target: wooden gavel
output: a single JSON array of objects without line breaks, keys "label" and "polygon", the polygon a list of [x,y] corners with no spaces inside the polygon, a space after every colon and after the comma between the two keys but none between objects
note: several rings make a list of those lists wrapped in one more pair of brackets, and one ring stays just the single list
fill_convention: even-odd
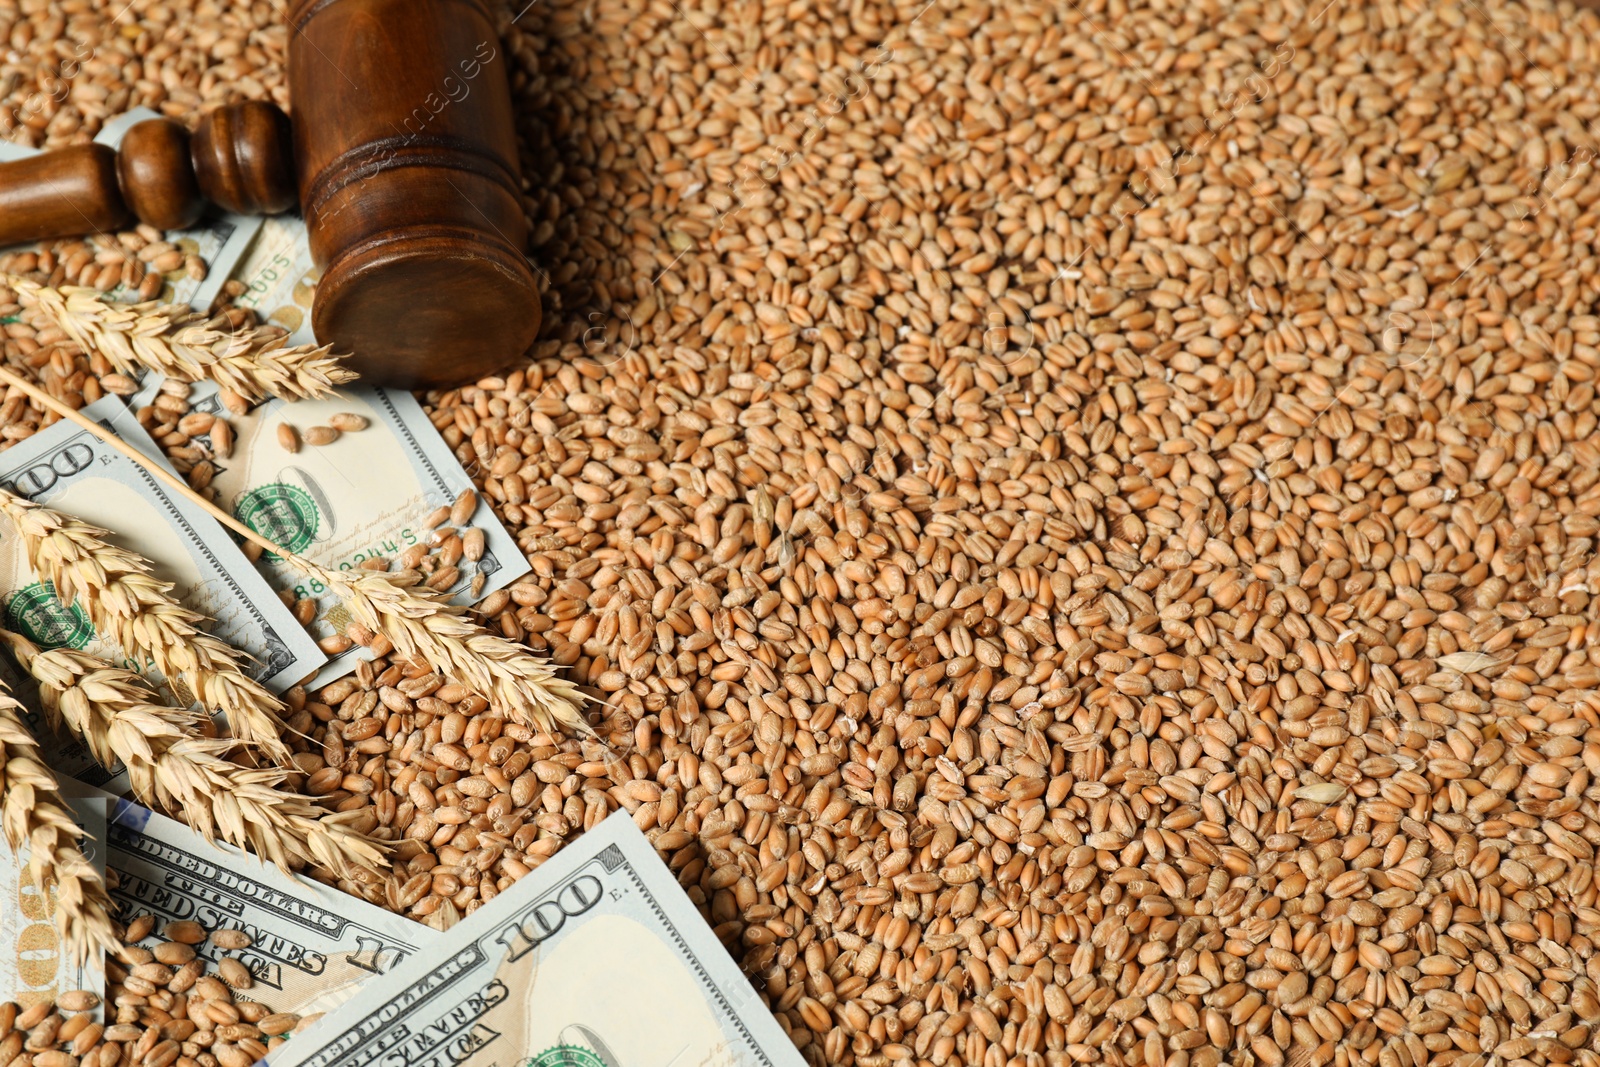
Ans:
[{"label": "wooden gavel", "polygon": [[508,80],[492,17],[483,0],[298,0],[288,12],[291,118],[269,103],[229,105],[203,116],[192,135],[178,122],[154,118],[129,128],[118,151],[97,143],[75,146],[0,165],[0,246],[126,227],[135,219],[163,230],[189,227],[210,203],[240,214],[271,214],[301,206],[314,262],[323,269],[311,312],[316,339],[351,355],[351,365],[370,383],[414,387],[456,385],[499,369],[527,350],[542,318],[534,272],[523,251],[527,236]]}]

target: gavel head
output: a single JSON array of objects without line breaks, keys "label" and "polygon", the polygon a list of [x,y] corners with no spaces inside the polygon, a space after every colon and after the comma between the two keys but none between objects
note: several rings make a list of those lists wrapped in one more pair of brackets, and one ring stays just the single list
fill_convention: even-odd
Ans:
[{"label": "gavel head", "polygon": [[[319,342],[332,345],[368,383],[411,387],[461,384],[501,368],[527,350],[537,333],[542,316],[534,270],[519,248],[526,231],[512,170],[459,144],[392,137],[346,145],[315,171],[302,163],[303,186],[297,196],[294,142],[315,159],[324,159],[323,143],[342,131],[319,106],[297,107],[293,122],[271,104],[245,101],[205,115],[191,139],[177,123],[154,119],[131,128],[117,162],[125,196],[138,217],[170,229],[191,224],[207,198],[240,215],[286,211],[302,196],[313,258],[324,270],[312,306],[312,326]],[[192,157],[193,174],[185,184],[170,177],[189,170],[172,163],[183,152]]]},{"label": "gavel head", "polygon": [[464,384],[502,368],[526,351],[536,337],[541,320],[540,300],[534,274],[526,259],[502,246],[477,240],[476,235],[421,224],[396,228],[333,253],[317,289],[312,308],[313,327],[318,340],[350,354],[346,361],[368,381],[416,388]]},{"label": "gavel head", "polygon": [[412,386],[459,384],[499,369],[523,354],[537,336],[541,314],[536,275],[524,252],[527,232],[508,79],[492,13],[481,0],[297,0],[288,10],[290,96],[299,199],[309,232],[313,259],[325,269],[311,311],[317,338],[353,353],[353,366],[370,380]]}]

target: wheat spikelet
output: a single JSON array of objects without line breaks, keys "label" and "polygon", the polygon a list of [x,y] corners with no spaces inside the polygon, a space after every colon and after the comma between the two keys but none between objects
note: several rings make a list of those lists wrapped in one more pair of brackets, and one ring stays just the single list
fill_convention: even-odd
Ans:
[{"label": "wheat spikelet", "polygon": [[131,305],[108,303],[93,289],[74,287],[56,289],[12,275],[2,275],[4,282],[21,296],[30,298],[84,350],[102,353],[123,373],[135,374],[146,368],[186,382],[208,379],[254,402],[270,395],[290,400],[319,398],[330,394],[336,386],[355,380],[356,375],[330,354],[331,346],[282,346],[283,330],[263,325],[244,332],[234,330],[225,316],[208,317],[184,305],[149,302]]},{"label": "wheat spikelet", "polygon": [[83,740],[97,760],[107,767],[122,763],[134,793],[145,805],[173,810],[208,841],[219,838],[271,860],[287,872],[292,858],[327,868],[348,879],[364,872],[374,876],[386,865],[380,847],[348,826],[351,816],[326,814],[313,800],[280,789],[285,771],[241,767],[224,759],[231,742],[193,736],[193,718],[186,712],[157,703],[156,695],[138,674],[70,648],[42,651],[20,635],[0,630],[0,637],[40,687],[41,704]]},{"label": "wheat spikelet", "polygon": [[14,524],[24,543],[28,559],[40,578],[51,582],[63,603],[82,602],[95,626],[111,633],[127,654],[148,657],[167,679],[186,678],[202,707],[224,711],[234,737],[253,745],[279,764],[289,761],[289,751],[282,741],[281,700],[240,670],[241,655],[222,641],[197,629],[204,617],[182,606],[169,595],[170,585],[153,577],[149,564],[139,556],[104,540],[104,531],[0,489],[0,512]]},{"label": "wheat spikelet", "polygon": [[31,849],[30,873],[42,892],[55,887],[55,914],[63,945],[73,959],[81,964],[94,949],[121,956],[122,949],[111,918],[112,908],[103,880],[86,859],[77,844],[82,835],[60,795],[55,779],[43,761],[32,736],[20,716],[20,704],[0,689],[0,827],[13,850]]},{"label": "wheat spikelet", "polygon": [[557,726],[582,727],[579,709],[583,697],[576,686],[523,646],[489,632],[471,621],[464,610],[440,598],[420,595],[407,588],[420,578],[412,572],[396,574],[359,571],[334,572],[301,557],[290,557],[289,562],[308,576],[321,581],[341,598],[357,623],[371,632],[384,635],[400,655],[422,661],[479,693],[507,715],[535,729],[554,732]]}]

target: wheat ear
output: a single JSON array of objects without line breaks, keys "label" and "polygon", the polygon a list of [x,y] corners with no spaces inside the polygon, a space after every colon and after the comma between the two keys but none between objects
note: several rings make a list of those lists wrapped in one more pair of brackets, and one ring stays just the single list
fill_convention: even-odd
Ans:
[{"label": "wheat ear", "polygon": [[331,354],[331,346],[283,346],[283,330],[265,325],[242,331],[234,329],[225,315],[206,316],[185,305],[151,302],[129,305],[107,302],[93,289],[74,287],[57,289],[13,275],[0,275],[0,279],[22,297],[36,301],[42,311],[85,350],[103,353],[121,372],[131,374],[147,369],[187,382],[207,379],[253,402],[271,396],[292,400],[321,398],[357,376]]},{"label": "wheat ear", "polygon": [[205,618],[181,605],[169,595],[171,585],[154,577],[146,560],[105,540],[105,531],[0,489],[0,512],[16,526],[30,563],[40,578],[51,582],[63,603],[80,602],[96,626],[111,634],[127,654],[146,657],[169,679],[185,677],[202,707],[225,712],[233,736],[256,747],[275,762],[286,763],[290,755],[280,736],[285,728],[279,716],[284,706],[271,692],[241,671],[241,653],[197,627]]},{"label": "wheat ear", "polygon": [[292,858],[327,868],[348,879],[363,871],[375,878],[386,865],[380,846],[348,826],[357,813],[329,815],[311,799],[283,790],[284,770],[244,768],[225,759],[230,742],[192,736],[189,714],[162,704],[140,675],[70,648],[42,651],[20,635],[0,630],[0,636],[22,666],[39,683],[41,703],[85,743],[98,761],[109,768],[121,762],[135,795],[146,805],[174,811],[207,840],[219,838],[271,860],[287,872]]},{"label": "wheat ear", "polygon": [[416,583],[417,575],[370,572],[335,572],[289,552],[217,507],[158,463],[27,380],[0,365],[0,381],[26,393],[45,408],[77,424],[135,462],[250,543],[289,562],[308,577],[319,579],[344,601],[358,623],[374,633],[383,635],[404,656],[421,659],[486,697],[504,713],[536,729],[551,731],[557,726],[582,727],[579,709],[584,698],[577,687],[524,647],[479,627],[459,608],[438,597],[423,596],[406,588]]},{"label": "wheat ear", "polygon": [[78,844],[83,835],[62,799],[55,778],[42,759],[32,735],[20,716],[20,704],[0,689],[0,826],[12,849],[19,852],[26,846],[31,850],[30,873],[42,892],[55,887],[54,909],[62,943],[73,960],[81,965],[95,949],[119,956],[123,952],[111,917],[113,909],[103,880],[84,856]]},{"label": "wheat ear", "polygon": [[584,698],[576,686],[524,647],[492,633],[472,621],[465,610],[437,597],[420,595],[408,589],[421,579],[415,572],[392,574],[367,571],[331,571],[299,556],[286,560],[309,578],[322,582],[343,601],[357,623],[368,630],[383,635],[401,656],[422,661],[482,695],[506,715],[536,729],[554,733],[558,727],[576,728],[583,725],[578,710]]}]

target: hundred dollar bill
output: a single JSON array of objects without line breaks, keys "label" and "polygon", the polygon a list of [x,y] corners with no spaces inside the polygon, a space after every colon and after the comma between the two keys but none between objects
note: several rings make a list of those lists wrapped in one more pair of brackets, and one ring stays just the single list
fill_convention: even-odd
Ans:
[{"label": "hundred dollar bill", "polygon": [[[0,838],[0,1002],[13,1001],[25,1008],[42,1001],[52,1002],[63,992],[82,989],[104,997],[103,964],[97,953],[82,964],[75,963],[62,946],[56,923],[54,889],[41,893],[28,868],[30,855],[27,847],[16,853]],[[88,860],[103,877],[106,870],[107,803],[104,795],[80,788],[74,790],[70,779],[62,781],[62,792],[78,826],[86,832],[81,844]]]},{"label": "hundred dollar bill", "polygon": [[417,956],[267,1057],[272,1067],[771,1067],[802,1067],[802,1058],[625,811],[613,816],[441,936],[424,956]]},{"label": "hundred dollar bill", "polygon": [[[326,400],[264,403],[237,417],[222,406],[216,385],[202,381],[189,391],[192,408],[228,419],[236,437],[229,457],[213,457],[215,502],[263,536],[330,569],[351,569],[370,557],[393,558],[433,535],[424,522],[429,513],[452,502],[473,484],[414,397],[406,391],[360,388]],[[529,563],[488,505],[481,503],[469,523],[485,531],[486,549],[478,563],[463,561],[449,595],[459,604],[477,597],[496,591],[530,570]],[[274,588],[318,601],[318,614],[309,629],[317,639],[343,633],[351,621],[343,603],[276,557],[264,554],[257,564]],[[300,430],[324,424],[338,413],[356,413],[368,421],[367,429],[342,434],[333,444],[286,450],[277,430],[286,422]],[[323,684],[353,669],[367,653],[357,646],[331,660],[311,684]],[[132,402],[136,408],[152,401],[159,384],[152,374]]]},{"label": "hundred dollar bill", "polygon": [[[61,421],[0,453],[0,487],[111,531],[110,539],[149,560],[159,578],[174,583],[173,595],[186,606],[212,619],[210,633],[251,657],[246,671],[277,692],[317,671],[327,658],[217,522],[171,492],[142,467],[71,422]],[[16,529],[0,517],[0,622],[44,648],[73,647],[140,671],[180,707],[194,702],[183,679],[166,679],[148,662],[131,658],[109,634],[97,632],[82,604],[65,605],[31,568]],[[140,450],[159,457],[157,447],[117,397],[106,397],[83,409],[85,414]],[[100,777],[87,753],[71,744],[49,754],[56,769],[99,785],[121,780]]]},{"label": "hundred dollar bill", "polygon": [[[251,969],[254,985],[235,999],[258,1001],[272,1012],[315,1013],[329,1011],[351,997],[371,977],[391,971],[439,936],[434,930],[309,879],[294,878],[230,846],[208,843],[186,826],[130,801],[103,795],[110,807],[106,862],[113,901],[123,923],[145,913],[156,918],[155,935],[170,921],[191,920],[210,930],[226,928],[243,931],[251,937],[250,947],[228,953]],[[218,950],[208,941],[196,950],[215,965]]]}]

